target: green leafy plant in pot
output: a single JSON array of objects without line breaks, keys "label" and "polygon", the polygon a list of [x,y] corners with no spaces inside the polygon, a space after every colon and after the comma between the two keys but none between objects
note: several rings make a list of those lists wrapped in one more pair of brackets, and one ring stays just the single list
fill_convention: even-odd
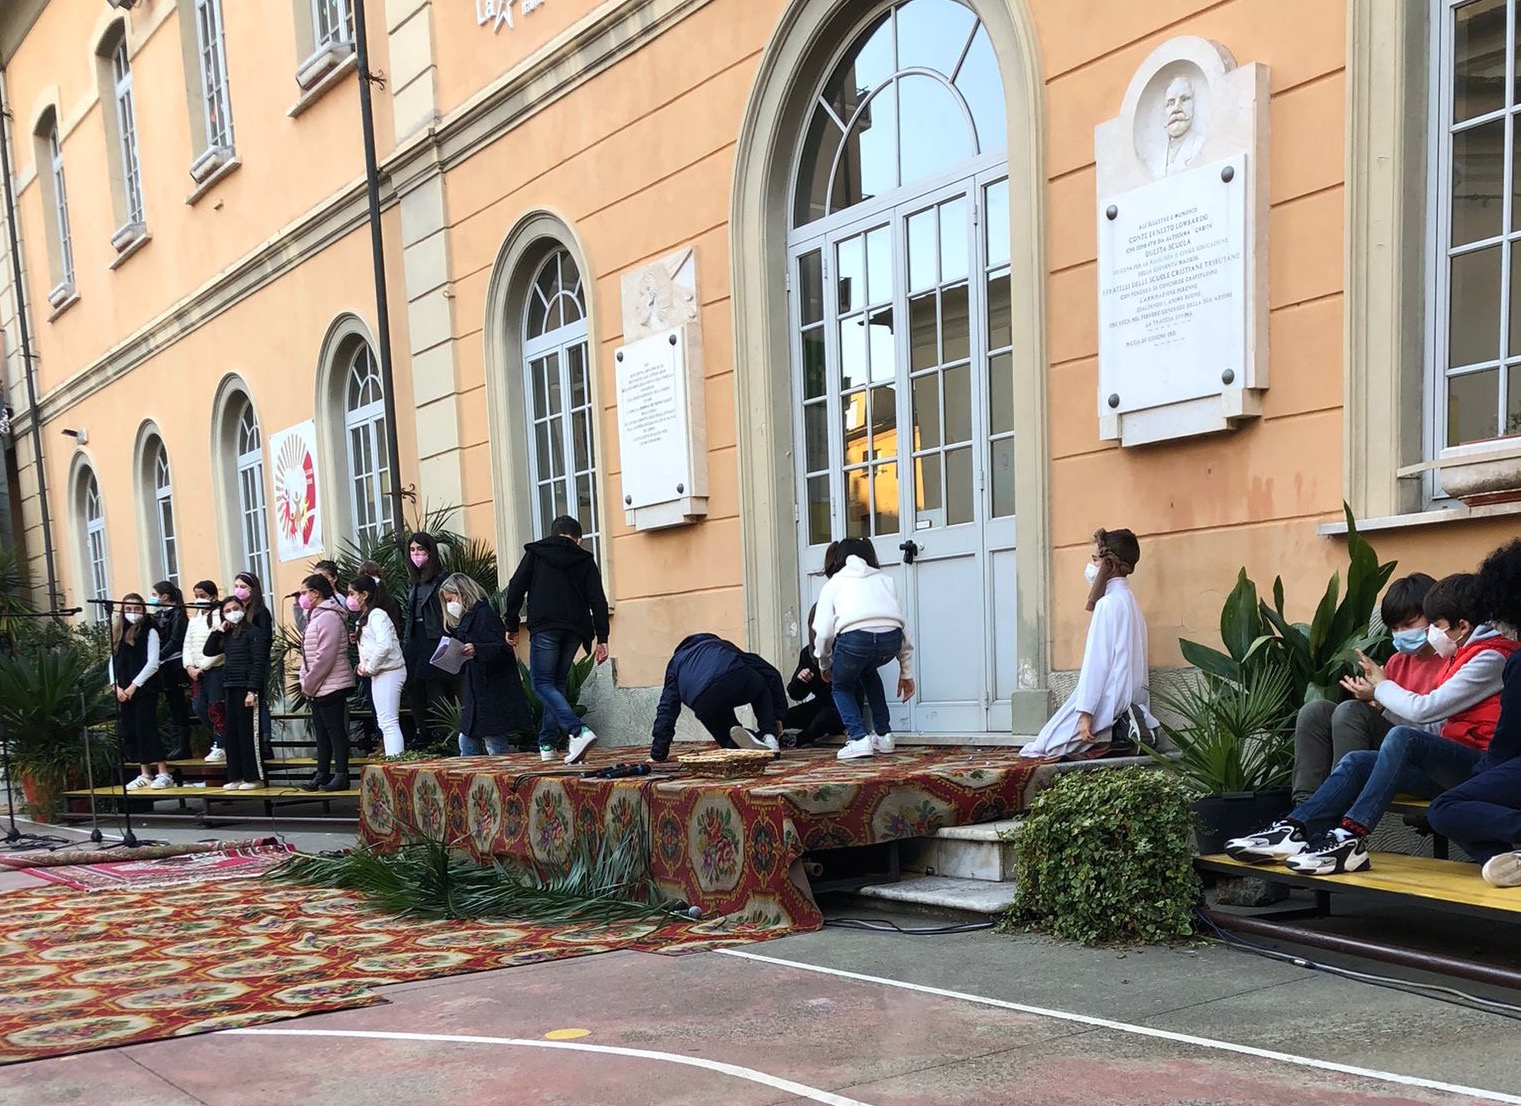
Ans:
[{"label": "green leafy plant in pot", "polygon": [[28,815],[43,822],[54,818],[63,790],[84,780],[87,770],[84,731],[88,730],[90,766],[97,781],[111,781],[119,770],[118,746],[107,724],[115,715],[115,705],[106,692],[104,674],[86,650],[70,643],[15,656],[0,656],[0,723],[9,746],[12,770],[22,785]]}]

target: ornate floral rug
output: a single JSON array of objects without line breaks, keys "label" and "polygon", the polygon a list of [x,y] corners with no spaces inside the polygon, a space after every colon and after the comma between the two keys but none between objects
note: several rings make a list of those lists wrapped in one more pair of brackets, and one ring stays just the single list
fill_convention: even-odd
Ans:
[{"label": "ornate floral rug", "polygon": [[[832,749],[789,751],[761,776],[735,781],[670,775],[599,781],[568,769],[545,770],[534,756],[481,757],[367,766],[361,783],[360,830],[362,840],[383,847],[399,845],[411,827],[461,843],[483,862],[495,855],[512,855],[550,863],[563,860],[575,834],[619,834],[640,820],[650,835],[653,873],[667,894],[700,907],[706,916],[778,933],[818,928],[823,921],[799,862],[807,851],[866,845],[929,835],[942,827],[1000,820],[1023,810],[1027,786],[1038,765],[1020,758],[1017,749],[922,748],[861,760],[838,762]],[[616,762],[616,750],[593,757],[586,770]]]},{"label": "ornate floral rug", "polygon": [[95,844],[87,841],[57,847],[0,853],[0,866],[11,868],[35,868],[66,865],[79,865],[170,857],[199,852],[208,852],[259,845],[274,839],[264,837],[236,840],[146,845],[133,849]]},{"label": "ornate floral rug", "polygon": [[507,921],[410,921],[376,911],[352,893],[245,879],[238,883],[166,890],[123,889],[84,894],[56,887],[0,894],[0,1064],[206,1032],[383,1002],[376,987],[622,949],[669,953],[696,951],[759,936],[712,924],[654,921],[557,928]]},{"label": "ornate floral rug", "polygon": [[295,849],[271,837],[253,845],[183,854],[164,858],[109,861],[77,865],[66,865],[21,869],[27,875],[78,890],[95,891],[120,888],[126,883],[138,887],[164,887],[253,878],[262,875],[288,858]]}]

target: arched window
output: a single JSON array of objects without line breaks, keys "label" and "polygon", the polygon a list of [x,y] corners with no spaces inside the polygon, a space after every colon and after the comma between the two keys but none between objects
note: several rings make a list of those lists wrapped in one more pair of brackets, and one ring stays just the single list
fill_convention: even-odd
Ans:
[{"label": "arched window", "polygon": [[263,459],[260,428],[251,402],[244,397],[236,428],[236,476],[243,565],[256,574],[267,589],[271,582],[268,548],[268,535],[265,511]]},{"label": "arched window", "polygon": [[145,219],[132,68],[130,64],[125,24],[118,21],[101,41],[97,51],[97,74],[108,145],[115,147],[114,162],[109,173],[114,215],[119,228],[113,238],[113,245],[120,254],[142,238]]},{"label": "arched window", "polygon": [[171,475],[166,449],[161,439],[154,439],[150,452],[152,485],[152,516],[157,539],[158,569],[166,580],[179,584],[177,553],[177,543],[173,508]]},{"label": "arched window", "polygon": [[525,310],[523,347],[525,407],[529,428],[529,465],[535,538],[546,536],[555,517],[570,514],[581,522],[584,546],[600,558],[599,510],[596,495],[591,374],[586,305],[581,275],[569,251],[556,247],[542,263],[529,288]]},{"label": "arched window", "polygon": [[346,372],[344,418],[351,489],[350,499],[352,531],[355,541],[362,544],[379,538],[385,529],[387,517],[386,498],[390,489],[390,478],[383,388],[376,359],[367,342],[355,345]]},{"label": "arched window", "polygon": [[44,204],[51,213],[45,238],[49,265],[50,289],[48,293],[48,301],[55,309],[62,306],[73,297],[75,290],[75,274],[67,191],[56,109],[50,107],[39,121],[34,137],[34,147]]},{"label": "arched window", "polygon": [[805,136],[794,195],[793,226],[801,226],[914,183],[929,180],[982,154],[1007,148],[1007,112],[1002,81],[989,35],[973,11],[958,0],[909,0],[886,10],[861,33],[822,89]]},{"label": "arched window", "polygon": [[[85,467],[78,478],[77,502],[82,526],[80,534],[84,585],[90,599],[103,600],[110,598],[105,527],[103,507],[97,480],[92,469]],[[92,606],[91,617],[97,621],[104,620],[106,607]]]}]

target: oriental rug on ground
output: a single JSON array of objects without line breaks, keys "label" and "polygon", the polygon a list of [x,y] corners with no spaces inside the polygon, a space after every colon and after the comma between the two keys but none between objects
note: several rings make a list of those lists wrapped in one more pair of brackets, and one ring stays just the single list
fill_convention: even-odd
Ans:
[{"label": "oriental rug on ground", "polygon": [[601,923],[559,928],[509,921],[420,921],[379,913],[354,893],[294,886],[256,879],[193,888],[107,890],[87,894],[55,887],[0,894],[0,1064],[225,1029],[383,1002],[374,987],[624,949],[671,953],[696,951],[756,936],[710,923],[665,922]]},{"label": "oriental rug on ground", "polygon": [[144,888],[177,886],[195,883],[219,882],[259,877],[288,858],[295,849],[271,837],[255,844],[154,859],[100,860],[94,863],[27,868],[21,870],[35,878],[84,891],[117,889],[127,885]]},{"label": "oriental rug on ground", "polygon": [[[838,762],[833,749],[790,750],[760,777],[732,780],[663,776],[608,780],[584,778],[575,770],[545,770],[535,756],[480,757],[367,766],[360,788],[361,839],[382,848],[397,847],[411,831],[461,844],[480,861],[506,854],[553,865],[564,860],[576,835],[620,836],[641,822],[650,838],[652,872],[667,894],[701,907],[705,917],[777,932],[818,928],[823,921],[798,862],[806,852],[929,836],[942,827],[1006,819],[1024,808],[1028,783],[1040,765],[1020,758],[1017,749],[921,748],[860,760]],[[587,769],[629,758],[631,752],[614,749],[594,757]]]}]

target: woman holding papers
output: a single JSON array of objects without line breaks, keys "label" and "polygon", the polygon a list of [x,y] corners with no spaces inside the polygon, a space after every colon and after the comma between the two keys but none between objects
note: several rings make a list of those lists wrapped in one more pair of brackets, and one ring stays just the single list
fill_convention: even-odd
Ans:
[{"label": "woman holding papers", "polygon": [[514,652],[505,644],[506,628],[477,582],[458,572],[444,579],[438,590],[446,635],[443,644],[459,643],[441,651],[437,665],[447,671],[460,661],[464,678],[461,721],[458,742],[462,756],[499,755],[510,753],[513,736],[522,744],[533,729]]}]

